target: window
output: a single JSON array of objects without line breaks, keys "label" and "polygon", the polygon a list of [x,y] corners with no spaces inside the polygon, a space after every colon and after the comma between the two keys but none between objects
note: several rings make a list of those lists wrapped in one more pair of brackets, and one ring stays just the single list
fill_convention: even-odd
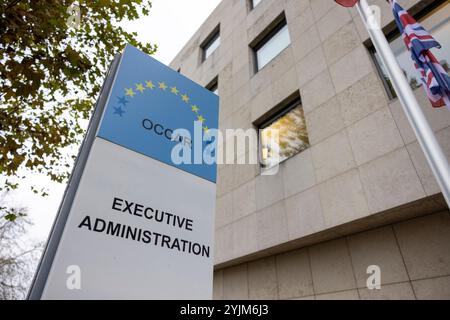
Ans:
[{"label": "window", "polygon": [[[299,153],[309,147],[309,140],[304,115],[303,108],[301,104],[300,98],[297,94],[295,99],[285,105],[281,110],[260,126],[260,157],[262,168],[270,168]],[[272,138],[273,134],[273,130],[278,130],[279,139],[278,143]]]},{"label": "window", "polygon": [[205,41],[201,46],[202,50],[202,61],[205,61],[220,45],[220,26],[218,26]]},{"label": "window", "polygon": [[255,8],[262,0],[249,0],[250,6],[250,8],[251,10]]},{"label": "window", "polygon": [[277,19],[281,21],[275,22],[274,26],[265,32],[266,34],[253,48],[255,55],[255,67],[256,71],[261,70],[265,66],[286,48],[290,45],[291,42],[288,27],[284,14]]},{"label": "window", "polygon": [[205,88],[214,93],[217,95],[219,94],[218,87],[218,77],[215,77]]},{"label": "window", "polygon": [[[450,3],[444,2],[436,8],[421,18],[417,19],[427,31],[428,30],[435,39],[441,44],[442,48],[437,50],[432,48],[433,53],[444,68],[448,73],[450,69]],[[416,89],[422,85],[418,71],[416,70],[410,57],[410,54],[405,45],[401,36],[397,32],[391,37],[390,45],[412,89]],[[384,66],[381,61],[379,56],[373,48],[372,53],[389,96],[391,99],[397,97]]]}]

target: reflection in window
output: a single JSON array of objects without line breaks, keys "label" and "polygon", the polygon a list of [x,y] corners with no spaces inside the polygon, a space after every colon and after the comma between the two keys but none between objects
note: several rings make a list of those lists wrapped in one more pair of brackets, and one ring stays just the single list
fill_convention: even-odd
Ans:
[{"label": "reflection in window", "polygon": [[257,46],[255,47],[256,61],[256,66],[258,71],[260,70],[286,48],[290,45],[291,41],[287,24],[285,18],[274,30],[272,33]]},{"label": "reflection in window", "polygon": [[[425,29],[429,31],[432,36],[441,44],[442,48],[440,49],[431,49],[432,52],[443,67],[449,74],[450,70],[450,5],[448,2],[443,4],[421,19],[419,21]],[[395,39],[390,42],[390,45],[396,57],[398,62],[406,77],[412,89],[416,89],[422,85],[419,72],[415,69],[413,61],[411,60],[410,53],[407,49],[403,41],[402,37],[398,35]],[[385,85],[391,98],[395,98],[396,95],[391,82],[384,66],[378,54],[374,51],[374,56],[384,80]]]},{"label": "reflection in window", "polygon": [[203,57],[203,61],[207,59],[220,45],[220,31],[218,27],[203,45],[202,44]]},{"label": "reflection in window", "polygon": [[[260,128],[260,157],[262,167],[269,168],[293,156],[309,147],[309,140],[304,115],[303,108],[300,103],[299,99],[294,102],[283,112]],[[274,130],[277,130],[279,139],[278,144],[274,138]]]}]

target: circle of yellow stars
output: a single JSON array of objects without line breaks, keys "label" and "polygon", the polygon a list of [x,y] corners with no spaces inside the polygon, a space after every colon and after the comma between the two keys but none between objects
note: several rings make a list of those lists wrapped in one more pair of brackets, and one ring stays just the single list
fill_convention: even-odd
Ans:
[{"label": "circle of yellow stars", "polygon": [[208,133],[210,129],[206,125],[206,120],[200,113],[200,107],[195,104],[192,104],[190,97],[186,94],[182,94],[177,87],[173,86],[174,87],[170,87],[164,82],[159,82],[155,83],[150,80],[143,83],[137,83],[131,88],[125,88],[125,95],[130,98],[132,98],[138,94],[143,94],[147,90],[161,90],[172,94],[179,97],[185,103],[190,107],[192,112],[195,114],[197,121],[201,122],[203,127],[203,132]]}]

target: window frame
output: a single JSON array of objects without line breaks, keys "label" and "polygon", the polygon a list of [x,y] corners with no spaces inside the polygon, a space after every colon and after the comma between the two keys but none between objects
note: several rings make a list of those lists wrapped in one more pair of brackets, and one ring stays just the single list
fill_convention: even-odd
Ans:
[{"label": "window frame", "polygon": [[254,4],[254,0],[248,0],[248,4],[249,10],[250,11],[254,10],[263,0],[259,0],[259,1],[255,6]]},{"label": "window frame", "polygon": [[[302,108],[305,122],[306,126],[306,119],[304,114],[304,110],[301,97],[299,91],[297,91],[260,118],[261,120],[256,121],[254,125],[258,130],[258,153],[259,165],[262,171],[269,170],[274,167],[265,167],[262,161],[262,146],[261,131],[267,128],[279,120],[293,110],[298,107]],[[297,152],[291,156],[286,158],[282,160],[277,163],[279,165],[288,160],[292,158],[311,147],[311,144],[309,143],[308,147],[302,150]],[[309,133],[308,138],[309,140]]]},{"label": "window frame", "polygon": [[[201,61],[202,63],[208,59],[220,46],[221,45],[220,40],[220,25],[219,23],[202,43],[200,46],[201,52]],[[206,55],[207,49],[218,39],[219,39],[219,43],[218,47],[207,56]]]},{"label": "window frame", "polygon": [[292,38],[288,46],[282,50],[276,55],[265,65],[260,70],[258,67],[258,61],[257,52],[265,45],[281,30],[286,26],[290,37],[290,33],[284,10],[259,36],[250,43],[250,47],[252,51],[253,63],[253,67],[254,75],[260,71],[292,44]]},{"label": "window frame", "polygon": [[[370,54],[372,61],[375,66],[377,70],[378,75],[380,79],[383,84],[384,89],[390,101],[393,101],[399,97],[397,97],[394,89],[390,87],[386,79],[382,70],[382,62],[377,60],[376,55],[376,51],[375,47],[369,39],[366,43],[366,47]],[[425,5],[419,3],[414,6],[410,9],[408,11],[413,18],[420,23],[423,19],[432,14],[434,10],[435,10],[448,1],[446,0],[437,0],[432,2]],[[385,36],[389,44],[393,41],[402,36],[401,35],[394,20],[383,29],[386,29]]]}]

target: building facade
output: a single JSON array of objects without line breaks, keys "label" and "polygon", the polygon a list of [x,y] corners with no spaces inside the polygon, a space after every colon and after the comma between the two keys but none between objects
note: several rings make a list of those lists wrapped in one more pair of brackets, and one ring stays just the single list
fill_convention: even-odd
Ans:
[{"label": "building facade", "polygon": [[[172,62],[171,67],[218,94],[220,98],[220,129],[235,128],[262,130],[255,150],[247,150],[244,156],[256,151],[261,164],[221,164],[218,169],[215,252],[214,299],[450,299],[450,213],[392,88],[356,10],[340,7],[331,0],[223,0]],[[450,159],[450,112],[444,108],[433,110],[419,84],[395,27],[389,5],[383,0],[370,0],[379,7],[382,26],[442,147]],[[399,0],[443,45],[438,57],[446,69],[450,60],[450,5],[448,1],[424,0]],[[270,158],[272,145],[264,143],[264,129],[279,127],[281,156],[278,174],[265,176],[265,159]],[[375,266],[380,268],[381,290],[369,290],[367,284]]]}]

